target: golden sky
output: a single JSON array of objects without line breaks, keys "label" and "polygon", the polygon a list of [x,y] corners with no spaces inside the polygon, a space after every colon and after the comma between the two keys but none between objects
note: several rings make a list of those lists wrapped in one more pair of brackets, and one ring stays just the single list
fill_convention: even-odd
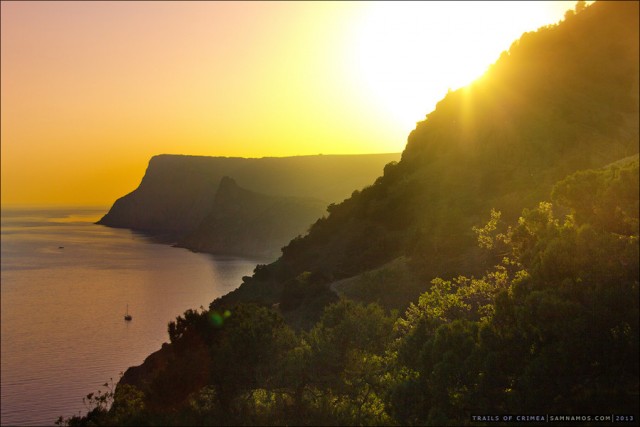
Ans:
[{"label": "golden sky", "polygon": [[1,204],[110,205],[114,200],[136,188],[151,156],[161,153],[245,157],[401,152],[415,123],[423,118],[448,91],[476,79],[523,32],[559,21],[576,2],[228,2],[101,2],[1,1]]}]

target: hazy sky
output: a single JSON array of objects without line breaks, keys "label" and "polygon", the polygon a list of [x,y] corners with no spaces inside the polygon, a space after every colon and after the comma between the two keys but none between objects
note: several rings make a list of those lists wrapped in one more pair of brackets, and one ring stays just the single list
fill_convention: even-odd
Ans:
[{"label": "hazy sky", "polygon": [[150,157],[160,153],[246,157],[393,152],[402,152],[408,134],[450,88],[457,88],[476,78],[522,33],[559,20],[576,2],[246,2],[67,2],[3,1],[1,13],[1,178],[2,204],[36,204],[107,205],[137,187]]}]

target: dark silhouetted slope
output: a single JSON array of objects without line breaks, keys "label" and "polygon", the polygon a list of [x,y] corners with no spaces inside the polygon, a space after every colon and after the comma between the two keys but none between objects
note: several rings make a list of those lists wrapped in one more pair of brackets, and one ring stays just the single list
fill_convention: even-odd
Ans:
[{"label": "dark silhouetted slope", "polygon": [[[209,311],[187,311],[168,326],[171,343],[125,374],[110,412],[96,410],[74,421],[101,424],[342,425],[469,425],[475,414],[547,414],[552,417],[594,413],[622,415],[621,419],[636,420],[638,412],[638,2],[600,2],[558,24],[524,36],[476,84],[448,94],[410,136],[401,162],[386,165],[383,176],[342,203],[329,205],[327,215],[315,222],[306,236],[292,239],[277,262],[258,266],[237,290],[211,303]],[[236,215],[245,225],[266,206],[280,199],[223,179],[199,235],[224,233]],[[382,303],[386,309],[415,303],[396,321],[377,306],[337,300],[337,293],[352,299]],[[473,226],[482,226],[487,254],[479,254]],[[492,207],[502,212],[501,222],[487,223]],[[282,319],[307,331],[296,335]]]},{"label": "dark silhouetted slope", "polygon": [[[279,303],[291,282],[303,272],[310,272],[317,282],[325,285],[375,269],[378,276],[383,274],[382,265],[396,265],[390,262],[402,256],[412,275],[407,281],[421,280],[426,284],[432,277],[459,274],[480,274],[491,262],[477,248],[472,226],[485,223],[491,208],[502,210],[504,220],[513,221],[524,207],[532,207],[548,195],[554,183],[577,170],[596,168],[638,152],[638,2],[598,2],[559,24],[525,34],[504,53],[485,75],[470,86],[449,93],[410,135],[401,162],[385,166],[383,176],[342,203],[329,206],[329,214],[316,222],[305,237],[292,240],[278,261],[257,273],[237,290],[213,305],[246,300]],[[389,281],[385,290],[377,283],[376,295],[391,294],[404,284]],[[363,295],[361,299],[368,300],[365,286],[358,285]],[[290,313],[305,309],[291,306]]]},{"label": "dark silhouetted slope", "polygon": [[309,226],[324,212],[326,203],[320,200],[311,198],[272,196],[250,191],[239,187],[231,177],[223,177],[214,199],[212,211],[193,232],[177,244],[198,251],[219,254],[267,257],[277,258],[281,248],[293,238],[301,234],[305,234]]},{"label": "dark silhouetted slope", "polygon": [[160,155],[152,158],[139,187],[131,193],[117,200],[107,214],[98,223],[114,227],[129,228],[157,233],[168,233],[181,237],[195,230],[206,216],[211,212],[218,185],[223,176],[231,176],[241,187],[267,195],[293,197],[314,197],[327,203],[340,201],[349,196],[354,189],[364,186],[378,175],[385,164],[399,159],[400,154],[373,154],[369,155],[327,155],[256,159],[194,156]]}]

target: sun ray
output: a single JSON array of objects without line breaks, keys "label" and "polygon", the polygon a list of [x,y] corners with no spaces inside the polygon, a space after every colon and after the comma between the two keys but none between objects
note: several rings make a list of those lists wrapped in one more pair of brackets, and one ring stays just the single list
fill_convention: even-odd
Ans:
[{"label": "sun ray", "polygon": [[415,126],[415,122],[422,119],[450,89],[456,89],[466,85],[482,75],[504,50],[525,31],[534,30],[543,25],[555,23],[560,20],[565,10],[571,8],[572,4],[565,2],[434,2],[375,2],[371,4],[356,31],[356,41],[353,48],[353,62],[354,78],[372,101],[377,103],[409,131]]}]

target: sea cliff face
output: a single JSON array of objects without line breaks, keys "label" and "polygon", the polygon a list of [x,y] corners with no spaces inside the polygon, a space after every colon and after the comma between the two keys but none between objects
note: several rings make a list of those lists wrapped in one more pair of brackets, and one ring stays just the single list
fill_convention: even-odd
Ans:
[{"label": "sea cliff face", "polygon": [[325,212],[326,202],[312,198],[272,196],[247,190],[238,186],[231,177],[223,177],[216,193],[211,211],[194,231],[179,241],[178,245],[198,251],[219,254],[277,258],[281,247],[285,245],[295,236],[306,233],[309,226]]},{"label": "sea cliff face", "polygon": [[299,234],[304,234],[308,226],[321,216],[329,203],[342,201],[355,189],[361,188],[379,176],[386,164],[399,160],[400,153],[364,155],[327,155],[256,159],[173,155],[161,155],[153,157],[138,188],[115,202],[111,209],[98,223],[106,226],[133,229],[170,237],[180,245],[195,250],[223,254],[270,256],[279,253],[280,247]]},{"label": "sea cliff face", "polygon": [[[203,157],[171,156],[160,155],[152,158],[140,185],[136,190],[117,200],[109,211],[98,223],[111,227],[126,228],[159,233],[176,233],[181,234],[195,229],[211,209],[213,199],[221,176],[216,164]],[[228,163],[234,163],[235,159],[230,159]]]}]

